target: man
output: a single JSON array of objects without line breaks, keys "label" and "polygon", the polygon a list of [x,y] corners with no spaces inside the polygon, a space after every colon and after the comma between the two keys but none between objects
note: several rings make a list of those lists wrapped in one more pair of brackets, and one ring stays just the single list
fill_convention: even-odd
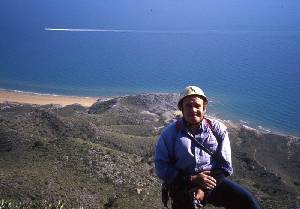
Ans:
[{"label": "man", "polygon": [[246,190],[236,183],[226,178],[228,176],[232,174],[231,151],[229,139],[225,125],[215,120],[208,120],[205,116],[208,104],[208,100],[203,91],[198,86],[187,86],[181,94],[178,104],[178,108],[182,111],[183,117],[172,123],[165,128],[157,142],[155,156],[155,166],[158,177],[167,185],[168,193],[172,201],[172,209],[193,209],[202,207],[207,203],[228,209],[256,209],[260,208],[253,196]]}]

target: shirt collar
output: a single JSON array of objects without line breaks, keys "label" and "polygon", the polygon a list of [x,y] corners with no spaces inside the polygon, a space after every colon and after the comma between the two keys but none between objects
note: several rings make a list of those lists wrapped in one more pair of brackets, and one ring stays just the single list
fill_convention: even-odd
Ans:
[{"label": "shirt collar", "polygon": [[[201,123],[200,122],[198,131],[199,135],[201,133],[207,129],[207,127],[205,125],[204,119],[205,120],[204,118]],[[183,130],[187,131],[189,130],[188,127],[188,123],[183,117],[181,120]]]}]

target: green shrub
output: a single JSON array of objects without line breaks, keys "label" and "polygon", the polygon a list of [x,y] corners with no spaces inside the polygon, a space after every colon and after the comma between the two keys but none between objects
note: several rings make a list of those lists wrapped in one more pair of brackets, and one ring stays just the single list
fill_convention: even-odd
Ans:
[{"label": "green shrub", "polygon": [[59,202],[55,204],[49,203],[47,201],[39,202],[35,202],[27,203],[17,202],[13,200],[6,200],[2,199],[0,202],[0,209],[65,209],[65,207],[62,201],[59,201]]}]

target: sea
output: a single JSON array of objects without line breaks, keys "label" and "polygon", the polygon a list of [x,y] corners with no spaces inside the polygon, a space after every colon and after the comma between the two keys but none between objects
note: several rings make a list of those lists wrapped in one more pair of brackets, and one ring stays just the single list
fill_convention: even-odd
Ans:
[{"label": "sea", "polygon": [[[242,27],[216,27],[212,26],[188,28],[171,28],[140,27],[84,27],[84,22],[78,25],[62,22],[58,27],[50,22],[31,19],[31,25],[22,24],[24,15],[17,19],[1,21],[2,25],[2,36],[0,40],[0,88],[4,89],[45,94],[85,96],[110,96],[129,95],[153,92],[174,92],[179,93],[186,85],[197,85],[204,90],[209,99],[209,114],[222,119],[240,123],[260,130],[296,136],[300,136],[300,27],[271,26],[267,28],[263,25]],[[10,16],[9,10],[1,16]],[[21,6],[18,11],[23,11]]]}]

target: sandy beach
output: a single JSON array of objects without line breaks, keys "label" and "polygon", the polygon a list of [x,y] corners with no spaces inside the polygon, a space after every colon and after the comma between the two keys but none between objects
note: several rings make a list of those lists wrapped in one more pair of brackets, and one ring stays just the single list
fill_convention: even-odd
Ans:
[{"label": "sandy beach", "polygon": [[58,104],[64,106],[77,103],[83,106],[88,107],[94,103],[100,98],[94,97],[89,97],[71,96],[43,94],[30,93],[5,90],[0,90],[0,103],[9,102],[25,103],[30,104],[44,105],[47,104]]}]

